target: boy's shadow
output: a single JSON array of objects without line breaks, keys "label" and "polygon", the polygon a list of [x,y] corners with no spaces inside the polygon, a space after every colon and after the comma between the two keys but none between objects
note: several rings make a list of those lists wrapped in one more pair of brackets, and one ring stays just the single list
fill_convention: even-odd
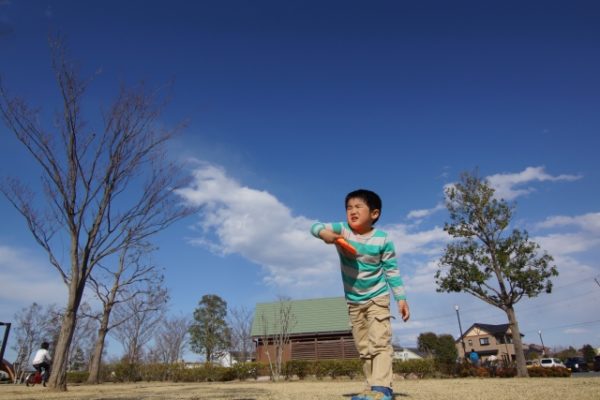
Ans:
[{"label": "boy's shadow", "polygon": [[[394,393],[393,398],[394,399],[399,399],[405,397],[410,397],[408,394],[404,393]],[[351,393],[347,394],[343,394],[342,396],[344,397],[351,398],[351,397],[359,395],[361,393]]]}]

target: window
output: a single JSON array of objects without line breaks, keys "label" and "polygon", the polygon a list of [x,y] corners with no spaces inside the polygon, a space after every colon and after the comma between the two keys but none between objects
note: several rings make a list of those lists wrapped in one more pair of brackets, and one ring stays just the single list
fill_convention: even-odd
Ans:
[{"label": "window", "polygon": [[484,338],[480,338],[479,341],[481,346],[486,346],[490,344],[489,342],[489,338],[487,337],[482,337]]},{"label": "window", "polygon": [[500,344],[512,344],[512,337],[508,336],[497,337],[497,342]]},{"label": "window", "polygon": [[469,339],[468,342],[468,346],[471,347],[472,347],[473,343],[471,339]]}]

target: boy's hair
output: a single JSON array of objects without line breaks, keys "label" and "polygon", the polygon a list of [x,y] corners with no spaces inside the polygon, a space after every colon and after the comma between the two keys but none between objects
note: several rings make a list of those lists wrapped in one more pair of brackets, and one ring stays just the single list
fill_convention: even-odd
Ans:
[{"label": "boy's hair", "polygon": [[[345,207],[347,207],[348,201],[351,199],[357,198],[363,200],[368,206],[370,211],[379,210],[381,216],[382,206],[382,202],[380,197],[374,192],[369,190],[363,189],[358,189],[347,194],[345,200]],[[378,216],[373,222],[374,225],[379,218]]]},{"label": "boy's hair", "polygon": [[41,344],[41,348],[47,350],[49,349],[49,344],[48,342],[44,342]]}]

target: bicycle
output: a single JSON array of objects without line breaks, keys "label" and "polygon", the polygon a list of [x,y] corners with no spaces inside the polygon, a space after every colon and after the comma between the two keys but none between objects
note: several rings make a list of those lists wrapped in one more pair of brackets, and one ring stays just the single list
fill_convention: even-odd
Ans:
[{"label": "bicycle", "polygon": [[26,375],[25,380],[26,387],[33,386],[36,384],[40,384],[41,383],[45,388],[46,384],[46,383],[43,379],[42,373],[39,371],[34,371],[36,372],[31,372]]}]

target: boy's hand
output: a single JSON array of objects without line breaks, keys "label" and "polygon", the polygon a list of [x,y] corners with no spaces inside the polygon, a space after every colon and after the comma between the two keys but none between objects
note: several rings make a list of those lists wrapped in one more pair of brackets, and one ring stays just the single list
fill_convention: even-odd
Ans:
[{"label": "boy's hand", "polygon": [[397,303],[398,311],[402,318],[406,323],[410,317],[410,312],[408,304],[406,300],[398,300]]},{"label": "boy's hand", "polygon": [[333,244],[338,238],[342,237],[341,235],[334,232],[326,229],[322,229],[319,233],[320,238],[326,243],[331,244]]}]

